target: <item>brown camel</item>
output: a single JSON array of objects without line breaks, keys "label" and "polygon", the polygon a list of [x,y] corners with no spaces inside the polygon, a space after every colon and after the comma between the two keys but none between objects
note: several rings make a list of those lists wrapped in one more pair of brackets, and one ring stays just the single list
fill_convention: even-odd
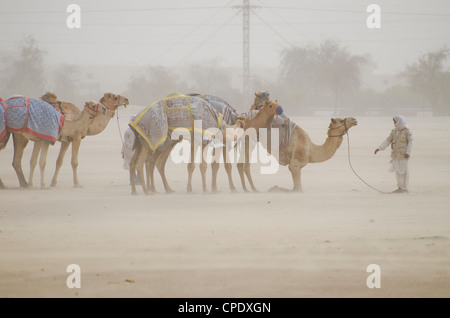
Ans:
[{"label": "brown camel", "polygon": [[[286,192],[294,191],[301,192],[302,190],[301,179],[301,169],[309,163],[318,163],[326,161],[332,158],[342,143],[343,137],[347,133],[350,128],[357,125],[357,120],[351,116],[343,119],[339,118],[332,118],[329,127],[328,126],[327,138],[322,145],[317,145],[312,142],[307,132],[297,125],[296,124],[286,150],[286,160],[279,160],[281,165],[288,165],[293,181],[293,190],[290,190],[277,187],[272,188],[271,191],[277,191],[275,190]],[[272,152],[268,148],[269,153]]]},{"label": "brown camel", "polygon": [[[33,150],[33,154],[36,157],[31,159],[35,161],[40,152],[41,188],[45,188],[44,173],[46,163],[46,159],[50,142],[36,137],[27,133],[19,133],[13,132],[14,155],[13,166],[19,179],[20,186],[25,188],[29,186],[24,177],[22,169],[21,162],[24,150],[29,140],[35,141],[35,146]],[[72,135],[81,134],[81,132],[89,126],[89,125],[100,112],[106,112],[106,109],[98,103],[92,101],[90,102],[86,102],[85,106],[79,117],[73,120],[65,120],[59,133],[58,137]]]},{"label": "brown camel", "polygon": [[[105,129],[110,120],[114,116],[116,109],[120,106],[125,106],[129,104],[128,99],[122,96],[106,92],[99,102],[106,110],[106,112],[102,112],[86,127],[79,134],[78,130],[75,134],[62,134],[60,138],[61,146],[56,162],[56,166],[53,178],[50,186],[55,187],[57,184],[57,178],[62,165],[64,157],[71,143],[72,143],[72,157],[71,162],[73,173],[73,177],[74,187],[81,187],[79,183],[77,173],[79,148],[82,140],[85,136],[97,135]],[[51,104],[69,120],[80,116],[81,111],[79,107],[71,103],[58,101],[57,96],[52,93],[48,92],[40,98]],[[37,162],[37,157],[39,153],[39,149],[34,148],[31,161],[30,162],[30,174],[29,183],[32,184],[33,172]]]}]

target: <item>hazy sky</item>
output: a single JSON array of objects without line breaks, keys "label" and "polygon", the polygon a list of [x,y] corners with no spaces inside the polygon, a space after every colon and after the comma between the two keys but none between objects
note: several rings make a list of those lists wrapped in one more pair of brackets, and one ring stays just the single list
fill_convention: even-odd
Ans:
[{"label": "hazy sky", "polygon": [[[32,35],[38,40],[40,47],[48,52],[46,63],[137,65],[147,65],[151,64],[179,66],[192,61],[197,62],[207,59],[219,58],[224,66],[242,66],[242,13],[239,9],[243,0],[193,0],[187,1],[167,0],[163,1],[141,0],[116,1],[54,0],[25,1],[21,0],[0,0],[0,53],[12,53],[25,35]],[[250,67],[266,66],[275,67],[279,66],[281,49],[291,46],[318,43],[325,39],[339,40],[354,54],[370,53],[377,66],[377,72],[397,72],[404,68],[405,64],[414,62],[422,54],[446,45],[450,48],[450,0],[383,0],[379,1],[347,0],[300,1],[295,0],[251,0],[252,10],[250,20]],[[71,2],[81,6],[81,29],[69,29],[66,25],[66,8]],[[371,2],[381,6],[381,29],[369,29],[366,25],[367,14],[366,9]]]}]

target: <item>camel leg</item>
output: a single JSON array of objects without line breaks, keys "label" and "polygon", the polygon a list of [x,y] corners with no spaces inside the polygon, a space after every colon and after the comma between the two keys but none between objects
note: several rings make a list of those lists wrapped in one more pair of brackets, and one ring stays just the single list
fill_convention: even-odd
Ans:
[{"label": "camel leg", "polygon": [[208,192],[206,182],[206,178],[207,164],[203,156],[206,145],[202,144],[202,160],[199,166],[200,168],[201,175],[202,179],[202,188],[204,193],[206,193]]},{"label": "camel leg", "polygon": [[[148,160],[148,155],[151,148],[144,147],[141,141],[136,134],[135,142],[133,147],[134,151],[134,154],[130,162],[130,179],[132,191],[132,195],[137,195],[135,180],[136,169],[138,174],[138,175],[141,180],[141,184],[144,194],[150,194],[147,189],[143,171],[146,160]],[[150,157],[149,160],[153,160]],[[154,155],[154,153],[151,154]]]},{"label": "camel leg", "polygon": [[44,170],[45,172],[46,160],[50,143],[48,142],[42,142],[40,160],[39,164],[40,166],[41,185],[41,189],[44,189],[45,187],[45,180],[44,176],[45,176]]},{"label": "camel leg", "polygon": [[70,144],[70,142],[61,142],[61,146],[60,149],[56,162],[56,166],[55,170],[54,175],[51,182],[51,187],[56,187],[57,183],[57,179],[61,166],[62,166],[65,154]]},{"label": "camel leg", "polygon": [[187,166],[188,170],[188,177],[187,192],[190,193],[192,192],[192,176],[195,169],[195,160],[194,141],[194,136],[192,132],[191,135],[191,156],[190,161]]},{"label": "camel leg", "polygon": [[175,191],[171,189],[166,178],[165,173],[165,166],[172,149],[172,147],[170,147],[164,151],[160,154],[156,163],[156,166],[159,172],[163,182],[166,193],[171,193],[175,192]]},{"label": "camel leg", "polygon": [[213,152],[213,160],[211,163],[212,177],[211,186],[211,190],[213,193],[218,192],[217,187],[217,176],[220,165],[218,161],[217,163],[216,157],[217,153],[217,149],[214,149]]},{"label": "camel leg", "polygon": [[298,192],[302,192],[301,177],[301,170],[303,166],[297,163],[290,163],[289,165],[289,169],[291,172],[292,177],[293,181],[293,191]]},{"label": "camel leg", "polygon": [[33,177],[35,168],[37,164],[39,154],[41,150],[41,147],[43,143],[43,141],[35,141],[34,144],[32,153],[30,161],[30,170],[28,183],[31,188],[33,185]]},{"label": "camel leg", "polygon": [[14,155],[12,164],[14,169],[15,170],[18,177],[20,186],[25,188],[29,186],[25,179],[22,168],[21,163],[24,151],[25,148],[28,143],[28,141],[26,138],[19,134],[13,134]]},{"label": "camel leg", "polygon": [[250,156],[250,152],[248,143],[246,141],[245,152],[245,163],[243,167],[244,169],[245,174],[251,187],[253,192],[259,192],[254,185],[253,180],[251,174]]},{"label": "camel leg", "polygon": [[154,176],[154,171],[156,164],[156,162],[159,156],[155,153],[152,153],[147,155],[147,159],[145,164],[146,168],[147,184],[149,191],[153,193],[157,193],[155,185]]},{"label": "camel leg", "polygon": [[[142,191],[143,189],[144,194],[152,194],[150,193],[152,192],[148,191],[144,177],[144,170],[143,172],[145,162],[147,158],[148,153],[150,150],[150,148],[142,148],[140,152],[136,162],[135,167],[133,170],[132,184],[133,186],[135,182],[134,177],[135,173],[134,173],[135,168],[137,170],[137,173],[141,181]],[[151,154],[154,155],[156,154]]]},{"label": "camel leg", "polygon": [[200,165],[199,164],[202,180],[202,188],[204,193],[206,193],[208,192],[206,182],[206,178],[207,164],[205,162],[201,162]]},{"label": "camel leg", "polygon": [[251,174],[250,165],[250,163],[248,162],[244,164],[244,170],[248,180],[251,187],[254,192],[259,192],[254,185]]},{"label": "camel leg", "polygon": [[190,162],[187,167],[188,169],[188,179],[187,192],[190,193],[192,192],[192,176],[195,169],[195,164],[194,162]]},{"label": "camel leg", "polygon": [[6,187],[2,181],[1,177],[0,179],[0,189],[6,189]]},{"label": "camel leg", "polygon": [[212,174],[211,191],[214,192],[218,192],[217,187],[217,176],[220,165],[218,162],[212,162],[211,165]]},{"label": "camel leg", "polygon": [[244,192],[249,192],[249,191],[246,186],[245,179],[245,174],[244,163],[237,163],[237,167],[241,182],[242,186]]},{"label": "camel leg", "polygon": [[233,183],[232,176],[232,163],[231,165],[230,160],[228,157],[227,147],[225,146],[224,145],[222,152],[223,150],[223,157],[224,165],[228,178],[230,191],[233,193],[237,193],[237,191]]},{"label": "camel leg", "polygon": [[78,155],[81,142],[81,136],[77,136],[72,138],[72,157],[71,162],[73,173],[73,177],[74,187],[77,188],[81,188],[81,186],[79,183],[77,171],[78,165]]}]

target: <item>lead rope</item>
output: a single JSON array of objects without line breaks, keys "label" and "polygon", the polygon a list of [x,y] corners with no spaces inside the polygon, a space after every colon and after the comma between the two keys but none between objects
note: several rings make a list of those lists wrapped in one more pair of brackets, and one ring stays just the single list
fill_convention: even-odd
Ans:
[{"label": "lead rope", "polygon": [[119,134],[122,142],[122,148],[124,144],[123,136],[122,135],[120,126],[119,121],[119,106],[116,111],[117,111],[116,118],[117,118],[117,122]]},{"label": "lead rope", "polygon": [[392,192],[386,192],[379,190],[374,187],[370,185],[357,174],[353,167],[351,162],[350,149],[350,145],[349,134],[347,130],[347,135],[348,153],[348,161],[351,169],[356,176],[365,184],[369,187],[378,192],[384,194],[389,194]]}]

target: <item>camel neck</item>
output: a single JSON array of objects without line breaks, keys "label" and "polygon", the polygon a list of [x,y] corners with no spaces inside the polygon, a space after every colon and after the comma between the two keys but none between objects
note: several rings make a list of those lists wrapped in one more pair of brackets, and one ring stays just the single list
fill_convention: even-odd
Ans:
[{"label": "camel neck", "polygon": [[270,114],[267,112],[263,110],[259,110],[255,117],[247,119],[245,125],[246,123],[246,129],[251,127],[256,128],[261,128],[268,127],[269,125],[272,121],[274,117],[274,115]]},{"label": "camel neck", "polygon": [[311,142],[311,156],[310,163],[318,163],[326,161],[332,158],[342,143],[344,137],[340,136],[338,137],[328,137],[322,145],[316,145]]}]

